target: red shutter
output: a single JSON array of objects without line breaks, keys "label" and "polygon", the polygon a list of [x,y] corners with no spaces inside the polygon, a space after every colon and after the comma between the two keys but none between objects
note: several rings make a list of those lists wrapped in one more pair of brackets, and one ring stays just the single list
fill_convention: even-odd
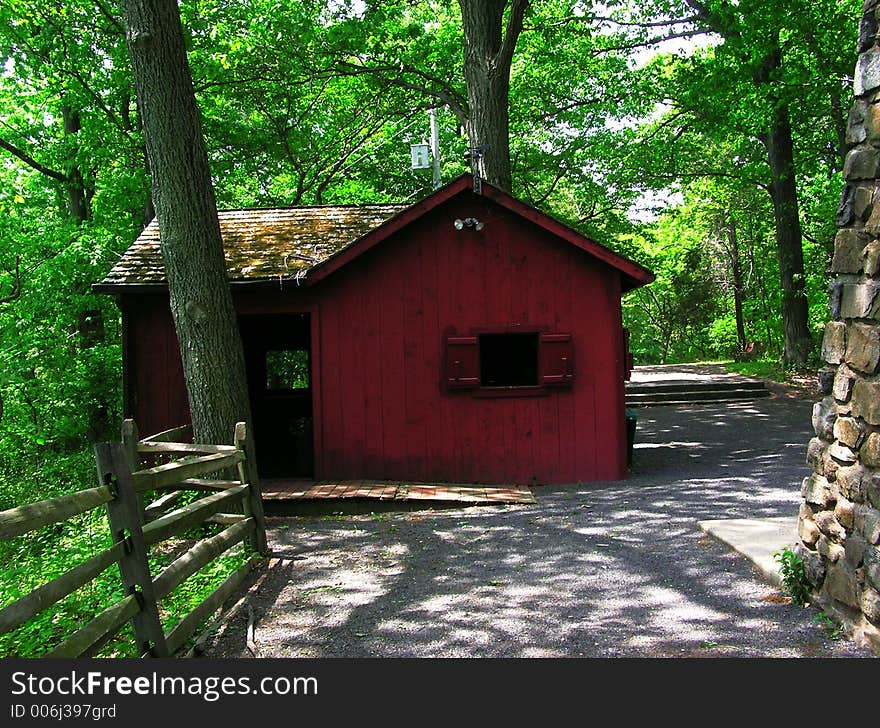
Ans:
[{"label": "red shutter", "polygon": [[541,376],[541,384],[551,386],[570,386],[574,379],[573,356],[573,349],[570,334],[557,333],[555,334],[541,334],[539,355]]},{"label": "red shutter", "polygon": [[479,355],[478,350],[478,341],[476,336],[451,336],[446,339],[446,378],[447,386],[451,389],[464,389],[480,387]]}]

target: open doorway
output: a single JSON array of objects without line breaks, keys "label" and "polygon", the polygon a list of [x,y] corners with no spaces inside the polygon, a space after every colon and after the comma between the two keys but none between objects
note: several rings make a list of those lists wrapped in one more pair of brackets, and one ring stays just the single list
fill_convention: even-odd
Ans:
[{"label": "open doorway", "polygon": [[261,477],[283,477],[306,478],[314,475],[314,455],[310,313],[241,316],[239,322],[244,349],[258,464]]}]

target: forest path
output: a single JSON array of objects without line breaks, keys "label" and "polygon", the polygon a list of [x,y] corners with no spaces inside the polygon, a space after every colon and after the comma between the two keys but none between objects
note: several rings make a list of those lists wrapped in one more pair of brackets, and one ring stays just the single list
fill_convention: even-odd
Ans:
[{"label": "forest path", "polygon": [[[400,656],[443,657],[514,656],[647,656],[842,657],[871,655],[847,641],[832,639],[815,620],[816,611],[785,604],[746,559],[699,531],[698,520],[783,517],[798,513],[806,444],[811,436],[809,400],[775,397],[724,405],[654,407],[641,410],[631,478],[625,481],[536,488],[537,504],[376,515],[270,519],[270,543],[277,557],[259,574],[242,603],[252,607],[256,653],[265,657]],[[247,610],[240,607],[205,644],[209,657],[247,657]]]}]

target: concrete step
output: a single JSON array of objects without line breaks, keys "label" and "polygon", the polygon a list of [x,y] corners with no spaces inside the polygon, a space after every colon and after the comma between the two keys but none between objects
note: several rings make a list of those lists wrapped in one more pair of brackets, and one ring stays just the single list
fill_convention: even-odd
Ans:
[{"label": "concrete step", "polygon": [[[626,402],[626,407],[637,409],[647,407],[672,406],[709,405],[718,405],[720,400],[714,399],[697,399],[693,400],[672,400],[648,402]],[[724,400],[725,403],[736,404],[746,402],[755,401],[753,396],[748,398],[734,399]]]},{"label": "concrete step", "polygon": [[626,383],[626,395],[632,394],[643,393],[707,391],[742,390],[762,390],[767,388],[765,382],[760,380],[742,380],[729,381],[677,382],[664,384],[646,383]]},{"label": "concrete step", "polygon": [[705,404],[722,402],[749,401],[771,395],[768,389],[751,389],[749,390],[728,390],[714,391],[710,390],[694,391],[686,391],[630,394],[626,393],[626,406],[650,406],[688,404]]}]

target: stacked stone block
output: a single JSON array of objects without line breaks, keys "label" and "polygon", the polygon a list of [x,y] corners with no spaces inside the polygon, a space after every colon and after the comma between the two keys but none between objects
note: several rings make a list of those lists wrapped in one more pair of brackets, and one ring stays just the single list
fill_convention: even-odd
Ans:
[{"label": "stacked stone block", "polygon": [[814,405],[812,421],[815,434],[807,448],[807,462],[814,472],[803,481],[798,550],[818,604],[841,619],[856,640],[867,644],[880,654],[880,41],[880,0],[865,0],[860,28],[859,55],[855,78],[856,100],[849,116],[847,136],[849,147],[843,172],[846,185],[839,208],[830,289],[831,320],[825,330],[821,353],[824,365],[819,374],[820,401]]}]

